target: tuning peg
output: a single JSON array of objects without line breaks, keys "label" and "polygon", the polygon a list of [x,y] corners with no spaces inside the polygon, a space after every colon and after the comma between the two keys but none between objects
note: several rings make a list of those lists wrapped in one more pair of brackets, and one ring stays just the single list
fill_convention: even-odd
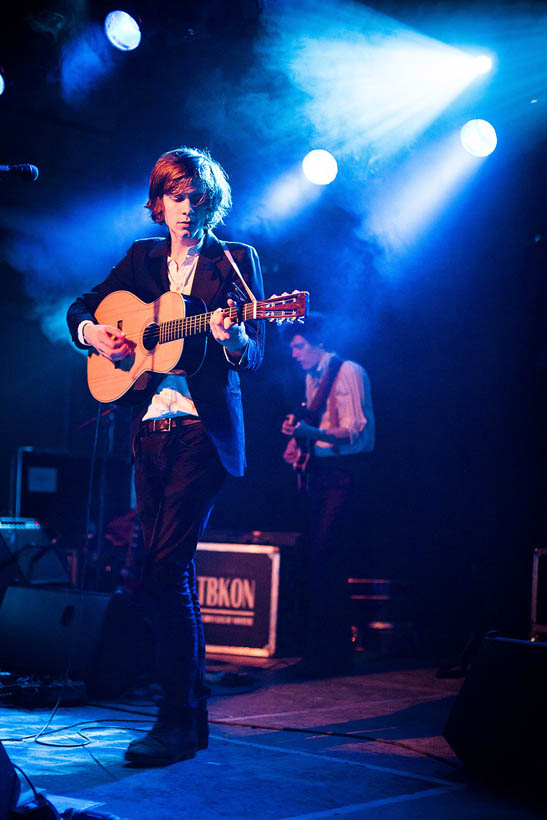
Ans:
[{"label": "tuning peg", "polygon": [[295,289],[296,290],[293,290],[291,295],[298,294],[299,292],[299,291]]},{"label": "tuning peg", "polygon": [[284,291],[281,295],[282,296],[287,296],[289,295],[288,292]]},{"label": "tuning peg", "polygon": [[298,318],[296,319],[297,323],[302,324],[304,324],[304,319],[302,318]]},{"label": "tuning peg", "polygon": [[274,293],[270,298],[275,299],[273,298],[278,298],[278,295]]}]

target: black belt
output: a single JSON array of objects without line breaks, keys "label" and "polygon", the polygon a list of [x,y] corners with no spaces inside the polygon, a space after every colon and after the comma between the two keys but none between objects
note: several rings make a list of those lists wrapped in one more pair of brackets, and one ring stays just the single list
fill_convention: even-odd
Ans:
[{"label": "black belt", "polygon": [[195,423],[200,421],[199,417],[189,416],[180,416],[176,417],[172,417],[156,419],[143,422],[140,432],[145,433],[168,432],[175,428]]}]

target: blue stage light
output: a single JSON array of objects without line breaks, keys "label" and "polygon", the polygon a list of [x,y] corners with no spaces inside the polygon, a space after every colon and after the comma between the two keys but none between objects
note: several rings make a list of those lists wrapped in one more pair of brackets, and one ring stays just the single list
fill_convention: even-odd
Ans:
[{"label": "blue stage light", "polygon": [[4,92],[5,88],[5,81],[3,76],[1,72],[0,75],[0,95]]},{"label": "blue stage light", "polygon": [[110,43],[116,48],[123,51],[128,51],[136,49],[140,43],[141,39],[141,33],[138,22],[125,11],[117,10],[109,13],[105,18],[104,27],[105,34]]},{"label": "blue stage light", "polygon": [[460,131],[460,139],[463,146],[472,156],[483,157],[487,156],[495,150],[497,143],[497,136],[494,128],[488,121],[481,119],[475,119],[467,121]]},{"label": "blue stage light", "polygon": [[487,55],[480,55],[472,59],[472,64],[474,71],[476,75],[486,74],[491,70],[493,66],[493,62],[492,58]]},{"label": "blue stage light", "polygon": [[338,169],[337,162],[333,155],[323,149],[314,149],[307,154],[302,163],[303,173],[309,181],[317,185],[326,185],[331,183],[337,175]]}]

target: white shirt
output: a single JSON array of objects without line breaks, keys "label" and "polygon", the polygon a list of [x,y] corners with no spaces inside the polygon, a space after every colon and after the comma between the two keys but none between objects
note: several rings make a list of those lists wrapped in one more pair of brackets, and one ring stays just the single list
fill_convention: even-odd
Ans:
[{"label": "white shirt", "polygon": [[[199,416],[191,396],[186,377],[179,374],[170,373],[162,380],[152,398],[146,412],[143,417],[143,421],[185,415]],[[204,240],[204,236],[197,245],[188,247],[186,255],[179,265],[172,257],[167,257],[168,273],[170,285],[170,290],[178,292],[184,295],[190,295],[201,248]]]},{"label": "white shirt", "polygon": [[[370,382],[366,371],[355,362],[346,359],[341,366],[336,376],[319,423],[319,429],[344,428],[349,432],[350,442],[337,444],[324,441],[315,441],[315,454],[320,457],[352,454],[371,451],[374,447],[375,433],[375,423],[371,395]],[[306,373],[306,402],[309,407],[318,389],[321,378],[334,353],[325,352],[319,361],[315,374]]]}]

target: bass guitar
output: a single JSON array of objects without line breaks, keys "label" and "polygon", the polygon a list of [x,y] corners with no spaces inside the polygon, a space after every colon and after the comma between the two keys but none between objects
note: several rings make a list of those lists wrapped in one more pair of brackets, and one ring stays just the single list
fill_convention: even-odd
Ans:
[{"label": "bass guitar", "polygon": [[[145,372],[164,373],[174,370],[188,376],[196,374],[204,361],[212,312],[207,312],[204,302],[169,290],[152,303],[145,303],[129,291],[115,291],[103,298],[94,314],[98,324],[110,325],[123,331],[132,349],[131,355],[114,363],[100,355],[94,348],[90,348],[87,366],[87,377],[90,393],[101,403],[114,402],[121,398]],[[309,313],[309,292],[295,291],[290,294],[274,295],[266,300],[246,302],[224,308],[224,314],[236,322],[251,320],[266,320],[279,323],[304,319]]]}]

